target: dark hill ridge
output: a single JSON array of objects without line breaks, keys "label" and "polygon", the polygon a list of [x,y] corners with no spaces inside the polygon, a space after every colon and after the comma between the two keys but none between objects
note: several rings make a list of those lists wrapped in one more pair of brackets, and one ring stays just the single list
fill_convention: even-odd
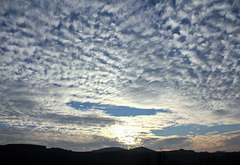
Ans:
[{"label": "dark hill ridge", "polygon": [[130,149],[130,151],[139,152],[154,152],[156,151],[143,147],[138,147],[136,148]]},{"label": "dark hill ridge", "polygon": [[11,144],[7,145],[0,145],[0,164],[3,165],[53,165],[121,165],[240,165],[240,152],[218,152],[214,153],[202,152],[198,153],[190,150],[189,151],[181,149],[182,150],[157,152],[143,147],[136,148],[128,150],[116,147],[108,148],[97,150],[90,152],[75,152],[58,148],[48,148],[44,146],[37,145],[21,144]]},{"label": "dark hill ridge", "polygon": [[122,151],[126,151],[128,150],[118,147],[108,147],[110,148],[105,148],[97,150],[96,150],[91,151],[97,153],[110,152]]},{"label": "dark hill ridge", "polygon": [[131,149],[128,150],[123,148],[117,147],[108,147],[110,148],[105,148],[97,150],[91,151],[94,152],[98,153],[109,152],[124,151],[139,152],[154,152],[156,151],[143,147],[139,147]]}]

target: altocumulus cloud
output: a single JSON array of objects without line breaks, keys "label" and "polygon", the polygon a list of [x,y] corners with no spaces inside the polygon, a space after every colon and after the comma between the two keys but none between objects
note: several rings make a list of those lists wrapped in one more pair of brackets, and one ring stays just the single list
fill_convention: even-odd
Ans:
[{"label": "altocumulus cloud", "polygon": [[[90,141],[72,139],[70,135],[66,135],[70,143],[78,143],[81,151],[81,144],[86,144],[84,150],[93,149],[94,145],[88,147],[87,143],[96,144],[93,137],[100,137],[106,140],[103,146],[120,145],[126,146],[120,139],[128,140],[129,144],[142,145],[149,139],[155,139],[154,143],[160,142],[170,138],[178,144],[174,147],[192,146],[196,149],[201,148],[194,139],[204,139],[202,134],[195,137],[161,137],[151,130],[160,131],[169,128],[186,128],[181,125],[200,125],[212,132],[216,125],[230,125],[235,127],[239,124],[240,82],[240,23],[239,0],[226,0],[220,1],[194,0],[190,1],[180,0],[155,0],[139,1],[135,0],[117,1],[73,1],[57,0],[49,2],[44,0],[24,1],[12,1],[1,1],[0,20],[0,78],[1,114],[0,121],[6,136],[10,136],[12,129],[31,129],[37,134],[41,134],[43,130],[50,134],[54,131],[58,131],[62,134],[70,132],[76,135],[89,136]],[[92,107],[86,111],[81,111],[66,103],[89,103]],[[129,113],[110,116],[111,107],[126,111],[127,106]],[[236,134],[227,133],[233,140],[216,143],[216,146],[228,144],[235,142]],[[131,110],[145,112],[140,115],[129,115]],[[132,136],[126,129],[137,128]],[[114,133],[115,126],[119,126],[121,134]],[[106,112],[98,105],[108,105]],[[21,136],[16,136],[15,141],[21,140]],[[2,139],[0,143],[9,143]],[[67,144],[62,138],[62,143]],[[95,144],[95,148],[101,147]]]}]

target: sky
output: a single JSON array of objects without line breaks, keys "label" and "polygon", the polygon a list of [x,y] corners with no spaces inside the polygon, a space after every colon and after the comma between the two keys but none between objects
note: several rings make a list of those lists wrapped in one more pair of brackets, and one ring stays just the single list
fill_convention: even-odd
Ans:
[{"label": "sky", "polygon": [[142,146],[156,150],[172,150],[181,148],[198,151],[240,151],[240,0],[91,0],[87,1],[83,0],[0,0],[0,144],[25,143],[44,145],[50,147],[57,147],[77,151],[89,151],[105,147],[117,147],[130,148]]}]

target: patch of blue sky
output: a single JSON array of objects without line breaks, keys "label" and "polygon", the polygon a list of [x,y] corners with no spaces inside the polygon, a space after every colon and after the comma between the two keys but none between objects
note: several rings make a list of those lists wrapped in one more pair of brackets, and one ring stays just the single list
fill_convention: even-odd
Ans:
[{"label": "patch of blue sky", "polygon": [[8,125],[3,122],[0,122],[0,128],[15,128],[12,126]]},{"label": "patch of blue sky", "polygon": [[24,125],[26,128],[31,129],[37,128],[37,126],[31,125]]},{"label": "patch of blue sky", "polygon": [[156,135],[157,136],[170,136],[175,135],[179,136],[194,135],[192,136],[201,135],[205,135],[209,133],[212,134],[219,134],[227,132],[237,131],[240,130],[240,124],[226,125],[222,125],[212,126],[210,127],[202,125],[191,124],[189,125],[177,126],[173,126],[167,127],[162,130],[152,130],[152,133]]},{"label": "patch of blue sky", "polygon": [[23,128],[33,129],[37,127],[38,126],[23,124],[25,125],[20,125],[16,124],[12,125],[9,125],[3,122],[0,122],[0,128],[14,128],[25,127]]},{"label": "patch of blue sky", "polygon": [[125,106],[118,106],[106,104],[94,103],[86,102],[84,103],[80,102],[76,102],[72,101],[65,104],[76,109],[84,111],[92,109],[100,110],[104,111],[108,114],[112,116],[118,117],[123,116],[131,116],[148,115],[154,115],[158,112],[166,113],[170,113],[172,112],[168,110],[158,109],[144,109],[131,107]]}]

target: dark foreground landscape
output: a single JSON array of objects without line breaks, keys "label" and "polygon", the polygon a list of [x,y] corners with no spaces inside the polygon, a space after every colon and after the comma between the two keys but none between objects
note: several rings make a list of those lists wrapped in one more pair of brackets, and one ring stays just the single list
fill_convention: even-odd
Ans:
[{"label": "dark foreground landscape", "polygon": [[218,152],[214,153],[202,152],[198,153],[193,151],[184,150],[168,151],[156,152],[143,147],[127,150],[120,148],[108,148],[94,151],[90,152],[75,152],[67,150],[56,148],[47,148],[44,146],[21,144],[11,144],[0,146],[0,164],[3,165],[55,165],[240,165],[240,152]]}]

